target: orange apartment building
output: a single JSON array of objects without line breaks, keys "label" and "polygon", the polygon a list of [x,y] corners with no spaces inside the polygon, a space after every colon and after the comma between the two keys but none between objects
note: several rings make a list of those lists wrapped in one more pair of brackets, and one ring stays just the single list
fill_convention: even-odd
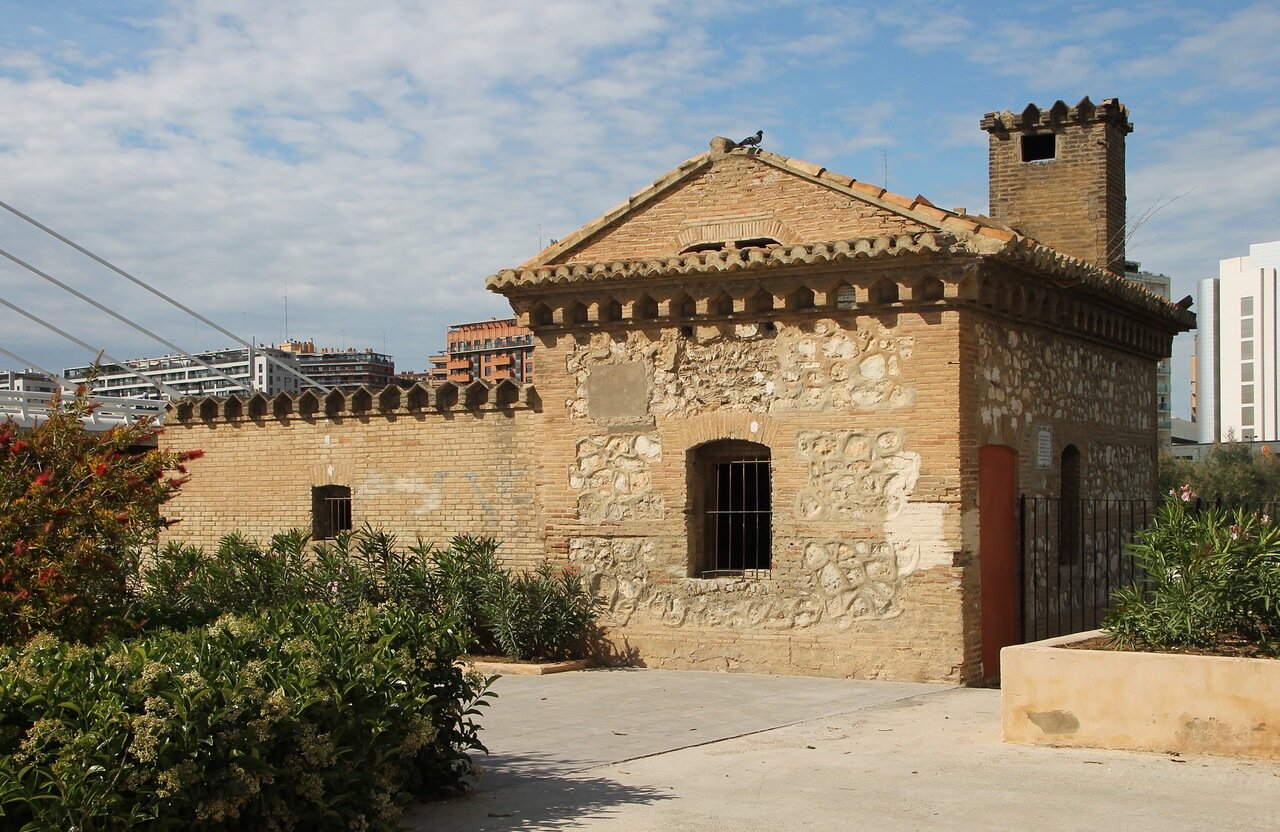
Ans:
[{"label": "orange apartment building", "polygon": [[445,353],[429,356],[429,380],[434,383],[449,381],[468,383],[477,379],[492,382],[508,379],[527,384],[533,381],[534,368],[532,331],[511,319],[492,319],[488,321],[452,325],[448,328]]}]

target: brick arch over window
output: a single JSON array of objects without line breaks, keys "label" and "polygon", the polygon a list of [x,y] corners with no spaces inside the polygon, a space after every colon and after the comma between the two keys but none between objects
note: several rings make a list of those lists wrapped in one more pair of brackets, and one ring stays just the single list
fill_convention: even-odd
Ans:
[{"label": "brick arch over window", "polygon": [[712,441],[724,439],[738,439],[763,444],[774,448],[778,447],[778,424],[764,414],[721,411],[701,414],[678,423],[674,430],[664,437],[664,446],[687,449]]},{"label": "brick arch over window", "polygon": [[802,242],[797,234],[774,217],[755,217],[727,218],[707,221],[686,227],[676,237],[669,247],[675,253],[686,251],[692,247],[749,240],[771,239],[786,245]]}]

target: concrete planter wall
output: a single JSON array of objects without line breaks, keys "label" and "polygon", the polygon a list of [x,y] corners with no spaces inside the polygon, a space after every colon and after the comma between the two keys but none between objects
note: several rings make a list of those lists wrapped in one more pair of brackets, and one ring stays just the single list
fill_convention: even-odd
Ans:
[{"label": "concrete planter wall", "polygon": [[1001,652],[1001,685],[1002,735],[1005,742],[1044,745],[1213,754],[1280,759],[1280,660],[1074,649],[1062,649],[1061,645],[1100,636],[1099,630],[1004,648]]}]

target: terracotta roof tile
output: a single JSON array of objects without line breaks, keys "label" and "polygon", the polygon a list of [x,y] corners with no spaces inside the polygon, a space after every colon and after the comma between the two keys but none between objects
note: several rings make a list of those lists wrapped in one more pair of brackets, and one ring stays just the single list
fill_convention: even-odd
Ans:
[{"label": "terracotta roof tile", "polygon": [[977,229],[973,232],[934,231],[787,246],[755,247],[649,259],[551,265],[503,270],[487,278],[487,289],[504,294],[545,286],[644,278],[663,278],[727,272],[769,270],[795,264],[817,264],[901,256],[950,253],[991,257],[1034,270],[1048,280],[1092,294],[1118,300],[1189,329],[1194,327],[1195,315],[1126,279],[1063,254],[1026,237],[953,215],[946,222],[950,229],[963,224]]},{"label": "terracotta roof tile", "polygon": [[865,182],[854,180],[850,186],[851,189],[879,198],[887,193],[884,189]]}]

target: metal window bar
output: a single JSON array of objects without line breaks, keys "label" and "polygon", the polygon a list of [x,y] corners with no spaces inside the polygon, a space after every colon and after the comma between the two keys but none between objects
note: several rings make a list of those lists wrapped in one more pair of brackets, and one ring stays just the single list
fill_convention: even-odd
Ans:
[{"label": "metal window bar", "polygon": [[349,531],[352,527],[351,496],[331,496],[325,498],[326,512],[330,536],[336,536],[340,531]]},{"label": "metal window bar", "polygon": [[738,575],[768,571],[771,567],[771,485],[768,459],[739,459],[713,462],[710,473],[712,489],[706,513],[706,526],[708,533],[705,567],[701,573],[702,577]]}]

